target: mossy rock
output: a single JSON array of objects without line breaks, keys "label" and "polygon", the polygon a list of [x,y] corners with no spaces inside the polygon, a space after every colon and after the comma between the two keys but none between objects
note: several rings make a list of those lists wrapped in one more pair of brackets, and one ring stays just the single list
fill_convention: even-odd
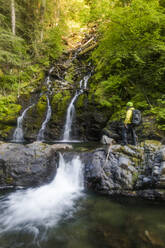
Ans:
[{"label": "mossy rock", "polygon": [[7,97],[6,98],[2,97],[0,103],[1,103],[0,116],[0,123],[5,124],[11,125],[15,124],[20,111],[22,107],[21,106],[21,105],[14,103],[16,102],[16,98],[15,97],[11,98]]},{"label": "mossy rock", "polygon": [[76,103],[76,107],[79,108],[83,107],[84,105],[84,97],[85,99],[84,95],[80,95]]},{"label": "mossy rock", "polygon": [[137,182],[139,174],[138,172],[134,172],[132,176],[132,181],[133,185]]},{"label": "mossy rock", "polygon": [[44,112],[46,111],[47,105],[47,100],[45,95],[44,95],[42,96],[41,96],[36,106],[37,110],[39,116],[43,116]]},{"label": "mossy rock", "polygon": [[156,150],[162,146],[162,143],[160,141],[154,140],[145,140],[143,143],[142,141],[140,145],[143,147],[147,146],[148,147],[152,149]]},{"label": "mossy rock", "polygon": [[52,99],[52,103],[51,101],[53,111],[52,118],[54,122],[57,122],[61,121],[61,120],[66,112],[68,106],[70,102],[71,98],[70,92],[66,91],[62,91],[64,92],[59,92],[59,93],[54,95]]},{"label": "mossy rock", "polygon": [[13,184],[14,180],[12,177],[7,177],[6,179],[6,183],[9,184]]},{"label": "mossy rock", "polygon": [[13,129],[13,126],[6,125],[4,124],[0,124],[0,137],[3,139],[7,139],[8,138],[10,134],[12,129]]},{"label": "mossy rock", "polygon": [[[75,69],[73,64],[71,65],[70,66],[70,67],[65,76],[65,80],[73,84],[74,82],[73,77],[74,79]],[[67,60],[66,63],[67,67],[68,65],[67,64]],[[68,61],[69,63],[69,60]]]}]

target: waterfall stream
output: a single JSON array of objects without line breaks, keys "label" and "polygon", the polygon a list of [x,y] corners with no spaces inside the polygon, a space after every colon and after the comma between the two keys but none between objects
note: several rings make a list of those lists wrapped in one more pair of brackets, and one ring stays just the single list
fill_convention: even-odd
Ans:
[{"label": "waterfall stream", "polygon": [[52,111],[49,98],[49,97],[47,96],[52,94],[51,89],[51,83],[52,81],[50,80],[50,76],[52,72],[54,69],[54,67],[53,67],[49,70],[48,75],[45,80],[45,84],[47,88],[48,92],[46,96],[47,100],[47,108],[46,117],[42,124],[38,134],[37,137],[37,141],[43,141],[44,139],[44,135],[47,123],[48,123],[51,117]]},{"label": "waterfall stream", "polygon": [[37,137],[37,141],[43,141],[44,139],[44,135],[46,126],[49,121],[50,120],[52,111],[50,103],[49,98],[50,97],[46,96],[47,100],[47,110],[46,117],[43,123],[42,124],[41,129],[40,129],[38,134]]},{"label": "waterfall stream", "polygon": [[[0,206],[0,236],[6,233],[4,232],[23,231],[33,233],[34,237],[39,236],[40,229],[45,230],[56,225],[61,218],[67,218],[71,216],[74,211],[74,206],[75,200],[82,196],[82,191],[84,187],[83,166],[78,156],[74,157],[71,161],[66,163],[62,155],[60,154],[59,166],[57,172],[56,176],[53,181],[49,184],[38,188],[25,190],[19,190],[15,192],[10,194],[4,198],[0,198],[1,203]],[[43,239],[43,232],[42,237]]]},{"label": "waterfall stream", "polygon": [[13,137],[13,141],[16,142],[22,142],[24,141],[23,128],[23,120],[28,110],[34,106],[34,104],[29,106],[23,111],[23,112],[21,116],[17,118],[17,127],[14,132]]},{"label": "waterfall stream", "polygon": [[87,84],[89,79],[91,75],[92,74],[90,74],[86,75],[81,81],[80,79],[79,86],[79,90],[77,90],[68,107],[66,116],[66,120],[64,128],[63,138],[62,141],[65,142],[71,141],[71,131],[73,120],[75,116],[75,109],[74,105],[78,97],[82,94],[83,94],[84,90],[88,89],[87,88]]}]

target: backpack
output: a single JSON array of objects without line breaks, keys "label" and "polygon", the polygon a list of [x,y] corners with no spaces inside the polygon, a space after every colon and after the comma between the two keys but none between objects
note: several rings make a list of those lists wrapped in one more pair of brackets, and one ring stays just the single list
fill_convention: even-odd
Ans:
[{"label": "backpack", "polygon": [[137,109],[134,109],[133,111],[132,120],[132,124],[136,125],[137,126],[138,124],[139,126],[142,120],[141,116],[141,112]]}]

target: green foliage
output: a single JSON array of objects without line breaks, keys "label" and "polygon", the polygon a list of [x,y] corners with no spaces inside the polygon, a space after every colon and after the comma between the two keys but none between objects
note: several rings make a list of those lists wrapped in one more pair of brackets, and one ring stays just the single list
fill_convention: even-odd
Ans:
[{"label": "green foliage", "polygon": [[52,104],[56,104],[60,102],[58,101],[61,101],[63,97],[62,93],[60,92],[56,94],[53,96]]},{"label": "green foliage", "polygon": [[88,19],[89,22],[99,23],[104,20],[108,17],[109,17],[109,13],[113,6],[114,6],[114,2],[113,1],[105,0],[100,1],[98,0],[87,0],[85,1],[90,7],[90,13]]},{"label": "green foliage", "polygon": [[44,57],[44,60],[47,56],[48,61],[51,60],[56,59],[61,53],[63,48],[61,44],[61,33],[59,27],[54,27],[47,31],[46,37],[43,42],[43,44],[41,48],[42,53]]},{"label": "green foliage", "polygon": [[51,102],[52,107],[55,111],[54,110],[55,114],[53,114],[52,118],[54,123],[59,122],[60,120],[60,123],[63,117],[64,119],[64,115],[66,112],[67,107],[71,98],[70,93],[68,90],[64,90],[59,92],[55,94],[54,94],[53,98]]},{"label": "green foliage", "polygon": [[44,112],[46,111],[47,103],[46,96],[44,95],[42,96],[41,96],[36,106],[37,108],[38,115],[42,117]]},{"label": "green foliage", "polygon": [[15,121],[17,113],[21,110],[21,106],[20,105],[16,103],[17,98],[11,95],[7,96],[7,97],[0,95],[0,107],[1,105],[0,112],[0,122],[6,123],[8,122],[10,123],[11,121]]},{"label": "green foliage", "polygon": [[[164,65],[165,61],[165,47],[164,42],[165,16],[164,9],[159,6],[159,1],[155,0],[148,1],[146,0],[133,0],[125,4],[120,1],[116,1],[114,6],[106,10],[105,15],[96,15],[95,17],[98,21],[101,17],[103,21],[99,25],[101,38],[98,47],[92,54],[92,58],[96,66],[96,74],[95,79],[97,82],[95,95],[97,100],[101,105],[109,107],[112,116],[116,116],[116,113],[122,112],[125,104],[129,100],[133,101],[135,105],[142,110],[146,110],[151,113],[156,115],[156,119],[160,129],[163,128],[164,116],[164,108],[162,104],[158,104],[157,100],[159,99],[162,92],[165,92],[165,86],[164,81],[165,69]],[[99,1],[96,0],[90,4],[98,9]],[[102,4],[107,3],[104,0]],[[159,110],[156,114],[156,112],[159,107]]]},{"label": "green foliage", "polygon": [[158,128],[161,130],[165,131],[165,96],[164,94],[161,98],[157,99],[157,101],[156,106],[152,107],[151,112],[153,114],[157,117],[156,118],[158,124]]},{"label": "green foliage", "polygon": [[88,5],[86,5],[84,1],[79,1],[75,0],[69,1],[71,0],[67,1],[66,2],[64,6],[65,6],[64,14],[68,20],[74,20],[76,24],[77,23],[81,23],[79,24],[82,25],[88,21],[90,12],[90,9]]},{"label": "green foliage", "polygon": [[12,68],[13,66],[17,67],[21,67],[23,65],[25,58],[27,59],[25,44],[24,40],[19,37],[13,35],[12,33],[0,28],[0,34],[1,32],[0,41],[0,63],[2,67],[8,67]]}]

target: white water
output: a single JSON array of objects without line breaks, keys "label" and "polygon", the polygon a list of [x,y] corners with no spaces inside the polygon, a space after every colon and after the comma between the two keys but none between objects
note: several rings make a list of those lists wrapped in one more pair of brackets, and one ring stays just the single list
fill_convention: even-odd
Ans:
[{"label": "white water", "polygon": [[[52,111],[49,98],[47,94],[46,96],[47,100],[47,111],[45,120],[44,120],[37,136],[37,141],[43,141],[44,139],[44,135],[47,123],[48,123],[51,117]],[[49,70],[48,75],[45,80],[45,84],[47,88],[49,96],[50,95],[52,94],[51,88],[51,84],[52,82],[50,78],[50,74],[53,72],[54,68],[55,67],[53,67]]]},{"label": "white water", "polygon": [[74,104],[78,97],[81,93],[81,91],[78,92],[77,91],[74,97],[73,97],[71,102],[68,107],[67,112],[65,127],[64,128],[63,141],[70,141],[71,137],[70,138],[71,128],[72,124],[74,116],[75,116],[75,109]]},{"label": "white water", "polygon": [[3,200],[3,202],[1,198],[0,211],[0,234],[10,231],[20,231],[22,230],[30,232],[34,234],[34,238],[38,236],[41,228],[47,230],[47,228],[54,226],[58,223],[60,219],[64,219],[70,217],[74,210],[75,200],[82,196],[83,184],[83,167],[79,157],[74,157],[73,160],[66,164],[61,154],[60,158],[59,167],[55,179],[49,184],[36,189],[20,190],[14,193],[12,193]]},{"label": "white water", "polygon": [[49,98],[50,97],[46,96],[47,100],[47,110],[46,117],[43,123],[42,124],[41,129],[40,129],[38,134],[37,137],[37,141],[43,141],[44,139],[44,135],[46,126],[49,121],[50,120],[52,111],[50,103]]},{"label": "white water", "polygon": [[80,88],[84,90],[88,89],[87,88],[87,85],[88,81],[91,76],[91,74],[89,74],[85,76],[80,82]]},{"label": "white water", "polygon": [[50,76],[54,69],[54,67],[53,67],[49,70],[48,75],[45,80],[45,84],[48,90],[48,92],[51,96],[52,93],[51,90],[51,86],[52,80],[51,82]]},{"label": "white water", "polygon": [[65,142],[71,141],[71,133],[72,123],[75,116],[75,109],[74,105],[76,101],[80,94],[81,95],[87,88],[87,84],[89,79],[91,75],[90,73],[89,75],[86,75],[81,81],[80,79],[79,85],[80,89],[78,91],[77,90],[75,95],[72,99],[68,107],[67,111],[66,120],[64,128],[64,132],[62,141]]},{"label": "white water", "polygon": [[54,66],[50,68],[49,73],[50,74],[53,72],[54,68]]},{"label": "white water", "polygon": [[50,80],[50,76],[48,75],[45,80],[45,84],[48,90],[49,95],[51,95],[52,94],[51,89],[51,85],[52,81]]},{"label": "white water", "polygon": [[23,120],[27,112],[30,108],[34,106],[34,105],[35,104],[31,105],[24,110],[21,116],[17,118],[17,127],[14,132],[13,137],[13,141],[16,142],[22,142],[24,141],[23,128]]}]

